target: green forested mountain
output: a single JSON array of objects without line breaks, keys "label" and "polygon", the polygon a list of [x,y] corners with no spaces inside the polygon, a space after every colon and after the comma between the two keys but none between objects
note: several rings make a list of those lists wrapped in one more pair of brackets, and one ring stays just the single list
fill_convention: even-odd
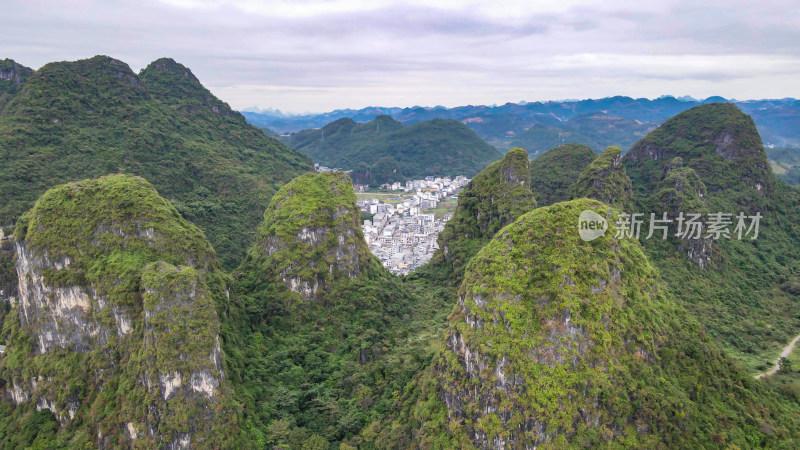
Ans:
[{"label": "green forested mountain", "polygon": [[0,114],[0,151],[5,162],[0,169],[0,225],[9,226],[48,188],[56,184],[119,172],[139,175],[151,182],[173,203],[184,216],[204,229],[225,266],[232,267],[240,261],[269,199],[282,184],[311,168],[309,160],[246,123],[244,119],[205,89],[187,68],[169,59],[155,61],[137,75],[123,62],[104,56],[98,56],[91,59],[47,64],[33,74]]},{"label": "green forested mountain", "polygon": [[254,243],[235,275],[238,304],[226,341],[231,377],[244,410],[244,426],[255,447],[284,445],[297,449],[312,442],[347,442],[372,423],[380,421],[399,393],[433,357],[429,341],[438,339],[438,331],[450,306],[436,288],[421,284],[409,284],[391,275],[368,250],[360,225],[360,217],[350,179],[343,172],[328,172],[317,175],[303,175],[281,188],[268,207]]},{"label": "green forested mountain", "polygon": [[[800,438],[800,386],[796,372],[784,368],[779,382],[754,380],[800,327],[800,224],[800,192],[773,177],[752,120],[731,105],[707,104],[678,115],[638,142],[624,158],[614,146],[595,157],[579,145],[558,147],[530,163],[526,150],[515,148],[486,166],[459,195],[457,209],[439,237],[439,249],[429,264],[407,277],[393,277],[366,248],[351,180],[344,172],[309,173],[309,160],[250,126],[202,87],[187,68],[167,59],[157,60],[137,75],[116,59],[100,58],[47,65],[30,76],[0,114],[0,147],[7,163],[0,167],[0,217],[6,225],[1,236],[4,292],[0,340],[0,448],[469,448],[473,447],[792,448]],[[762,214],[758,239],[628,239],[616,235],[621,212],[724,213]],[[325,139],[350,142],[409,135],[410,148],[425,148],[450,122],[429,122],[431,137],[385,118],[365,126],[343,121],[328,125]],[[578,236],[578,216],[587,209],[609,222],[605,235],[587,243]],[[365,170],[394,174],[395,161],[383,157]],[[539,191],[548,205],[536,208]]]},{"label": "green forested mountain", "polygon": [[701,105],[714,102],[730,102],[752,116],[765,143],[795,147],[800,146],[800,100],[792,98],[752,100],[729,100],[715,95],[704,99],[679,98],[665,96],[654,99],[613,96],[603,98],[576,100],[509,103],[501,105],[469,105],[450,108],[442,107],[369,107],[357,110],[343,109],[317,114],[290,116],[245,111],[246,118],[254,125],[284,133],[319,127],[344,117],[365,123],[380,115],[388,115],[406,125],[439,118],[457,120],[467,125],[482,138],[502,151],[517,146],[523,147],[533,156],[564,143],[577,142],[599,150],[611,146],[618,146],[626,150],[638,140],[672,116]]},{"label": "green forested mountain", "polygon": [[610,146],[617,146],[627,150],[632,145],[656,126],[651,122],[644,122],[630,118],[625,118],[599,111],[587,114],[581,114],[564,121],[551,124],[543,123],[536,123],[525,129],[517,132],[509,141],[508,145],[526,148],[533,155],[538,155],[553,147],[572,142],[587,146],[597,150]]},{"label": "green forested mountain", "polygon": [[[797,281],[798,193],[764,171],[765,157],[752,122],[733,106],[710,104],[677,116],[637,144],[622,162],[618,149],[610,149],[589,165],[569,191],[573,196],[592,195],[624,200],[628,212],[652,212],[765,211],[758,240],[751,241],[700,239],[690,242],[674,239],[641,239],[641,246],[630,240],[580,242],[576,229],[578,213],[589,208],[608,218],[606,237],[616,235],[614,215],[602,204],[577,200],[534,210],[504,228],[468,262],[459,291],[447,338],[433,364],[409,387],[384,427],[363,436],[377,446],[389,448],[396,441],[423,447],[542,445],[546,447],[616,445],[627,447],[682,447],[713,446],[774,447],[791,446],[797,439],[799,390],[790,383],[756,383],[750,375],[768,368],[767,364],[799,329]],[[608,309],[602,306],[606,294],[621,298]],[[593,373],[610,359],[613,367]],[[651,348],[635,343],[644,336]],[[592,348],[606,345],[594,358]]]},{"label": "green forested mountain", "polygon": [[619,147],[608,147],[583,170],[579,174],[578,178],[568,189],[569,197],[573,199],[578,198],[587,198],[596,199],[627,212],[631,211],[632,191],[631,182],[622,163],[621,151]]},{"label": "green forested mountain", "polygon": [[625,157],[625,165],[640,192],[650,191],[662,176],[662,166],[673,157],[681,157],[686,165],[693,168],[706,184],[711,193],[727,194],[737,196],[731,201],[745,201],[756,190],[762,199],[773,191],[774,179],[768,165],[766,155],[753,120],[731,103],[713,103],[691,109],[672,118],[634,145]]},{"label": "green forested mountain", "polygon": [[388,116],[378,116],[372,121],[360,124],[350,119],[340,119],[319,129],[297,132],[284,140],[287,144],[311,157],[314,161],[326,166],[353,170],[352,177],[355,182],[373,185],[424,177],[429,175],[446,176],[464,175],[470,177],[476,174],[489,163],[503,156],[495,148],[485,142],[466,126],[458,121],[438,119],[423,122],[406,127]]},{"label": "green forested mountain", "polygon": [[[753,121],[733,105],[710,103],[679,114],[638,142],[622,160],[624,171],[630,177],[633,195],[625,212],[641,213],[647,218],[642,233],[647,236],[650,212],[660,218],[664,212],[674,219],[681,213],[723,213],[732,215],[731,221],[741,212],[762,215],[759,238],[755,241],[732,239],[678,239],[673,235],[665,242],[658,238],[641,240],[645,250],[673,292],[704,325],[710,334],[753,373],[768,367],[778,350],[795,336],[800,325],[800,319],[795,312],[799,300],[791,287],[798,271],[800,229],[797,224],[800,212],[798,192],[774,178],[767,165],[767,159]],[[572,187],[574,196],[589,195],[603,186],[616,189],[628,184],[620,172],[617,176],[624,182],[606,183],[603,172],[586,167],[582,182]],[[546,160],[537,168],[534,160],[533,166],[537,171],[558,170],[556,165]],[[603,158],[599,157],[591,166],[598,166]]]},{"label": "green forested mountain", "polygon": [[7,357],[0,359],[0,378],[5,388],[0,423],[0,448],[120,447],[134,439],[142,447],[230,447],[238,441],[237,409],[224,370],[220,342],[220,314],[228,309],[226,293],[231,280],[220,269],[213,250],[200,229],[183,219],[175,208],[141,177],[117,175],[63,185],[47,191],[17,223],[15,234],[20,294],[1,333],[7,340]]},{"label": "green forested mountain", "polygon": [[[594,200],[580,199],[537,209],[524,215],[498,232],[468,264],[444,345],[429,369],[405,393],[392,421],[385,421],[373,442],[378,447],[463,448],[504,448],[543,447],[696,448],[706,446],[776,447],[789,446],[798,438],[798,405],[776,397],[770,389],[752,379],[706,335],[701,326],[668,291],[637,241],[617,238],[614,220],[618,211]],[[581,241],[576,230],[580,212],[590,210],[610,221],[607,235],[590,242]]]},{"label": "green forested mountain", "polygon": [[580,173],[598,156],[592,149],[584,145],[572,143],[558,146],[534,158],[530,164],[530,187],[540,206],[545,206],[562,201],[568,200],[568,189],[577,179]]},{"label": "green forested mountain", "polygon": [[795,336],[800,328],[800,318],[797,314],[798,296],[785,288],[800,270],[800,249],[796,244],[800,239],[800,192],[775,179],[767,164],[767,158],[755,126],[749,117],[730,104],[707,104],[677,115],[634,146],[622,161],[633,182],[637,210],[644,212],[687,212],[732,214],[732,231],[738,214],[761,215],[758,238],[678,241],[642,240],[646,250],[675,294],[704,325],[712,336],[752,372],[767,368],[775,352]]},{"label": "green forested mountain", "polygon": [[530,150],[532,155],[540,154],[551,148],[571,142],[586,146],[592,148],[603,148],[603,144],[593,138],[573,129],[563,129],[558,127],[541,124],[534,124],[526,130],[517,134],[510,145],[522,147]]}]

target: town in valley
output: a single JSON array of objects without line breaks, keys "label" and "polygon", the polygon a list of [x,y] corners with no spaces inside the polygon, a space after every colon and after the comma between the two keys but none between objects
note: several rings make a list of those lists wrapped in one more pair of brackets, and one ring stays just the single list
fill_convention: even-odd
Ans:
[{"label": "town in valley", "polygon": [[362,212],[362,216],[371,215],[371,219],[364,219],[362,227],[366,241],[373,254],[377,256],[385,267],[395,274],[407,274],[429,261],[437,247],[437,238],[450,218],[457,202],[457,194],[470,180],[464,176],[448,177],[437,177],[429,176],[421,180],[409,180],[404,184],[397,182],[380,186],[380,192],[368,191],[368,186],[355,185],[358,199],[358,207]]}]

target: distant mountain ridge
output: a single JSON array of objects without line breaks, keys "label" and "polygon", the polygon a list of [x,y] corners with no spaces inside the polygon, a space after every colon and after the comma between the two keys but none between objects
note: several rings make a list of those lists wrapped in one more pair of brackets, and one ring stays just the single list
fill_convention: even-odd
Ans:
[{"label": "distant mountain ridge", "polygon": [[[729,100],[716,96],[701,100],[665,96],[655,99],[616,96],[600,99],[513,103],[496,106],[471,105],[448,108],[440,106],[399,108],[393,107],[369,107],[357,110],[345,109],[324,113],[282,117],[254,112],[242,112],[251,124],[284,134],[312,128],[317,128],[341,118],[349,118],[357,122],[367,122],[380,115],[388,115],[400,122],[407,125],[437,118],[458,120],[471,128],[485,140],[503,150],[522,145],[533,155],[560,144],[574,142],[590,146],[596,151],[611,145],[619,146],[625,151],[637,140],[672,116],[702,104],[730,101],[752,116],[765,143],[780,146],[800,146],[800,101],[793,98],[752,100]],[[549,142],[547,148],[532,148],[519,140],[522,134],[535,125],[545,128],[548,136],[555,135],[557,140],[559,133],[578,133],[577,137],[564,136],[564,141]],[[575,122],[580,115],[613,120],[590,124]],[[629,129],[624,136],[619,134],[620,128]]]}]

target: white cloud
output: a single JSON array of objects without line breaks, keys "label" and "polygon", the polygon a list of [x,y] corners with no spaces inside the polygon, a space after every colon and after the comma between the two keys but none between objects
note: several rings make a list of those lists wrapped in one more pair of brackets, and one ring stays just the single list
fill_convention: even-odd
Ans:
[{"label": "white cloud", "polygon": [[792,1],[744,1],[689,3],[676,0],[649,2],[623,0],[501,1],[454,0],[368,1],[143,0],[133,1],[69,0],[57,3],[34,1],[4,5],[5,27],[0,55],[36,67],[50,61],[89,57],[103,53],[127,61],[136,71],[160,56],[170,56],[188,66],[211,90],[236,108],[257,105],[291,111],[319,111],[346,107],[489,103],[526,100],[598,97],[616,94],[653,97],[664,94],[707,96],[716,94],[740,98],[800,96],[796,82],[800,57],[800,5]]}]

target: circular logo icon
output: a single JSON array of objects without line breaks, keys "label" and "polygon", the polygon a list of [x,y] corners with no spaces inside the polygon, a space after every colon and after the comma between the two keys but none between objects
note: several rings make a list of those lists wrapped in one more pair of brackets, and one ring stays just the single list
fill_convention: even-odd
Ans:
[{"label": "circular logo icon", "polygon": [[605,235],[608,228],[608,224],[605,218],[599,214],[591,210],[583,210],[579,216],[578,225],[578,230],[580,238],[585,241],[591,241]]}]

